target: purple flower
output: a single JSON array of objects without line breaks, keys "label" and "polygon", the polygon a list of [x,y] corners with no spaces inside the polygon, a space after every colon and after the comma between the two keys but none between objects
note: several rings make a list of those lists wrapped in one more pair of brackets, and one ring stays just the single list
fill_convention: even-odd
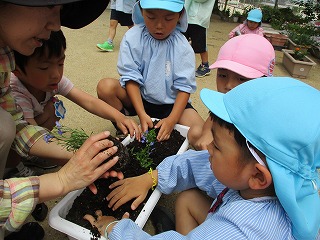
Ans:
[{"label": "purple flower", "polygon": [[[62,128],[62,126],[59,121],[56,121],[55,123],[57,128],[60,129]],[[60,133],[60,135],[61,135],[61,134]]]},{"label": "purple flower", "polygon": [[58,134],[61,135],[64,133],[59,127],[58,130]]},{"label": "purple flower", "polygon": [[49,134],[50,133],[48,133],[44,135],[44,139],[46,143],[48,143],[52,141],[50,140],[54,138],[54,136]]}]

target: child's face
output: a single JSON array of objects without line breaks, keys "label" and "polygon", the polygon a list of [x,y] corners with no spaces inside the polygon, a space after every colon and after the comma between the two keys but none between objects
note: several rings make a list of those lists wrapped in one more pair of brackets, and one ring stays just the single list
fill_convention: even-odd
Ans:
[{"label": "child's face", "polygon": [[45,92],[51,92],[58,88],[58,84],[61,80],[63,73],[64,64],[65,56],[63,52],[62,56],[58,57],[54,56],[50,58],[45,57],[41,57],[36,56],[30,58],[25,67],[26,74],[19,70],[20,75],[18,75],[19,79],[21,80],[28,89],[32,93],[40,91]]},{"label": "child's face", "polygon": [[217,91],[221,92],[222,93],[226,93],[237,86],[249,80],[251,79],[249,79],[244,77],[232,71],[225,69],[219,68],[217,71],[216,83],[217,85]]},{"label": "child's face", "polygon": [[167,38],[173,31],[175,29],[180,18],[180,13],[177,13],[165,10],[158,9],[154,9],[150,10],[142,9],[142,13],[146,26],[150,33],[155,39],[162,40]]},{"label": "child's face", "polygon": [[3,4],[0,8],[0,47],[8,46],[24,55],[31,55],[36,47],[40,47],[42,45],[41,41],[44,39],[49,39],[51,31],[57,31],[61,28],[60,19],[60,15],[61,5],[46,7],[32,7],[20,6],[12,4]]},{"label": "child's face", "polygon": [[250,164],[245,165],[241,164],[244,160],[244,155],[241,148],[235,140],[233,132],[224,127],[222,127],[217,123],[211,120],[211,129],[213,136],[213,141],[208,145],[208,149],[210,156],[209,160],[211,164],[211,168],[216,178],[224,185],[235,190],[243,190],[248,188],[248,174],[250,170]]},{"label": "child's face", "polygon": [[256,29],[257,27],[258,29],[259,23],[248,20],[247,19],[247,24],[249,29],[252,30]]}]

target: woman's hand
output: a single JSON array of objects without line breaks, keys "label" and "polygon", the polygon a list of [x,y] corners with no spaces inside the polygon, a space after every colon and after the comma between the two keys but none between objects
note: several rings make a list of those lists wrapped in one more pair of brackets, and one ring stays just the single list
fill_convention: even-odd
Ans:
[{"label": "woman's hand", "polygon": [[[127,178],[118,181],[114,183],[109,186],[110,189],[116,188],[106,197],[109,202],[108,207],[113,209],[113,211],[119,208],[119,207],[132,199],[136,198],[131,205],[131,209],[134,210],[141,204],[146,197],[149,190],[152,187],[153,183],[151,176],[147,173],[136,177]],[[153,171],[155,175],[158,172]]]},{"label": "woman's hand", "polygon": [[113,142],[107,139],[106,138],[110,135],[109,131],[94,135],[87,139],[81,147],[77,150],[72,158],[57,172],[60,182],[64,189],[65,193],[88,186],[90,184],[100,177],[110,177],[108,176],[123,178],[123,174],[112,171],[113,172],[107,172],[118,160],[118,156],[114,157],[106,163],[102,164],[103,161],[117,152],[117,147],[113,146]]}]

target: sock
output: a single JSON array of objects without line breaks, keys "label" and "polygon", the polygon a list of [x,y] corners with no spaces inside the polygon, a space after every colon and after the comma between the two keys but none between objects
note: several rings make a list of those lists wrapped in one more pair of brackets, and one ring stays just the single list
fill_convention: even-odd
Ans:
[{"label": "sock", "polygon": [[113,40],[112,39],[108,39],[107,41],[109,44],[113,44]]},{"label": "sock", "polygon": [[202,62],[202,65],[206,67],[209,67],[209,63],[207,62]]}]

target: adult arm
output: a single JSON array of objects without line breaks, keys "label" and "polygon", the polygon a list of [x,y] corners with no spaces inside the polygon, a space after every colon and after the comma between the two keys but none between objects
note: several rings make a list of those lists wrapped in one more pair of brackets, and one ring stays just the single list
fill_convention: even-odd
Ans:
[{"label": "adult arm", "polygon": [[19,228],[26,218],[32,211],[34,206],[39,202],[46,201],[66,194],[71,191],[85,187],[92,183],[100,177],[115,176],[113,177],[123,178],[122,173],[111,172],[107,172],[117,161],[119,157],[115,157],[106,163],[100,164],[111,155],[116,154],[117,148],[112,142],[107,139],[109,132],[104,132],[99,134],[91,136],[74,155],[58,172],[42,175],[40,177],[16,178],[0,181],[0,224],[10,231],[13,231]]}]

